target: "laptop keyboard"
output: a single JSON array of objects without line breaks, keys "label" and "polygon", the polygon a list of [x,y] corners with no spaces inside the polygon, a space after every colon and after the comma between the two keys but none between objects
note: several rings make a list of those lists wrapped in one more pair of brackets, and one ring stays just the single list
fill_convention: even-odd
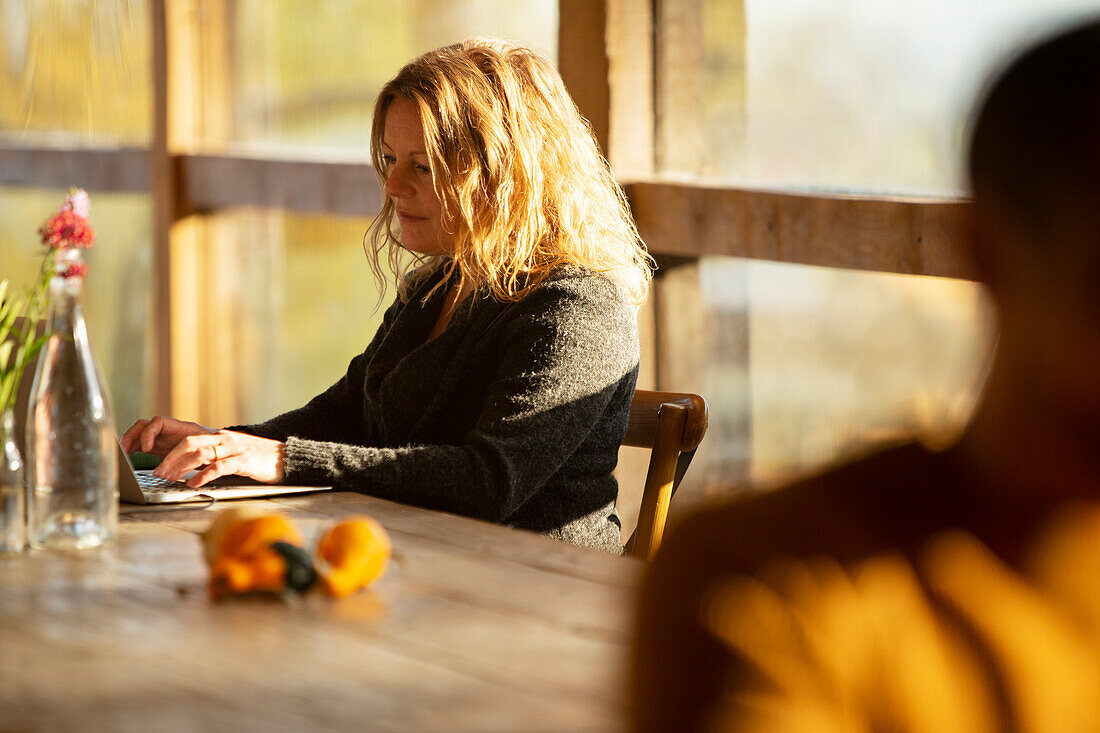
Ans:
[{"label": "laptop keyboard", "polygon": [[170,481],[156,476],[150,473],[135,472],[137,483],[144,493],[161,493],[170,491],[187,490],[191,488],[183,481],[178,480],[174,481]]}]

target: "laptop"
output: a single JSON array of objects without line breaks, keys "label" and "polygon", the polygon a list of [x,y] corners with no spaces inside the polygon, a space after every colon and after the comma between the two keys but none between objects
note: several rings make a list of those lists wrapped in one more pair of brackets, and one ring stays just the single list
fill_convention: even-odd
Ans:
[{"label": "laptop", "polygon": [[153,475],[152,470],[136,470],[118,442],[118,481],[120,500],[131,504],[156,504],[209,501],[214,500],[264,497],[329,490],[332,486],[317,486],[266,484],[238,476],[223,476],[199,488],[188,487],[185,482],[198,472],[189,471],[178,481],[167,481]]}]

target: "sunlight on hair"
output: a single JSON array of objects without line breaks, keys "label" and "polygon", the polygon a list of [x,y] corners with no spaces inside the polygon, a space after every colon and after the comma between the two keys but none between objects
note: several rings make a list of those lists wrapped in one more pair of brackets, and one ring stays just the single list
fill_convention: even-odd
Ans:
[{"label": "sunlight on hair", "polygon": [[385,180],[381,148],[387,109],[396,97],[410,98],[419,108],[432,175],[443,209],[443,225],[455,243],[450,257],[416,258],[412,264],[403,263],[399,233],[394,230],[394,203],[389,197],[365,236],[364,243],[373,272],[382,278],[380,258],[386,255],[394,272],[405,273],[397,292],[404,300],[414,284],[440,267],[489,290],[494,297],[507,301],[520,300],[557,268],[564,265],[580,266],[605,275],[619,287],[623,297],[639,305],[646,299],[652,263],[634,225],[625,199],[595,141],[590,127],[580,114],[550,60],[530,49],[497,39],[475,38],[424,54],[406,65],[381,91],[375,108],[370,150],[379,176]]}]

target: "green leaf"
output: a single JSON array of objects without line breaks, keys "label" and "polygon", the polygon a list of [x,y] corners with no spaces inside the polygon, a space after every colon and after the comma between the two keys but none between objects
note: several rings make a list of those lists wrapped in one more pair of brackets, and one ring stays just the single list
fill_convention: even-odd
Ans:
[{"label": "green leaf", "polygon": [[9,298],[6,293],[7,287],[7,281],[5,280],[0,285],[0,323],[8,318],[10,314],[18,311],[21,307],[21,301],[17,298],[13,297]]},{"label": "green leaf", "polygon": [[19,308],[14,306],[10,300],[4,306],[10,306],[0,310],[0,341],[8,341],[10,337],[19,340],[20,334],[17,328],[15,328],[15,322]]},{"label": "green leaf", "polygon": [[25,365],[35,359],[42,347],[48,339],[48,335],[44,335],[39,337],[31,343],[24,354],[23,363]]},{"label": "green leaf", "polygon": [[0,340],[6,340],[10,332],[11,334],[15,316],[13,309],[4,309],[0,311]]}]

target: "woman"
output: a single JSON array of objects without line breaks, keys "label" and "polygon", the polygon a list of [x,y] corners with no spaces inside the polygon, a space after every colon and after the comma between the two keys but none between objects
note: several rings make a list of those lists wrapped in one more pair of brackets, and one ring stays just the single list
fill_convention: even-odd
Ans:
[{"label": "woman", "polygon": [[608,167],[552,64],[531,50],[498,40],[474,39],[427,53],[408,64],[382,89],[375,108],[370,147],[387,199],[367,235],[370,266],[382,278],[379,258],[386,253],[396,268],[402,250],[416,257],[372,342],[336,384],[303,407],[259,424],[214,431],[199,425],[161,417],[136,422],[123,436],[123,446],[164,456],[156,474],[171,480],[191,469],[202,469],[190,482],[197,487],[221,475],[238,474],[264,481],[325,484],[541,532],[572,542],[621,552],[613,471],[635,383],[638,358],[635,312],[647,292],[650,262]]}]

